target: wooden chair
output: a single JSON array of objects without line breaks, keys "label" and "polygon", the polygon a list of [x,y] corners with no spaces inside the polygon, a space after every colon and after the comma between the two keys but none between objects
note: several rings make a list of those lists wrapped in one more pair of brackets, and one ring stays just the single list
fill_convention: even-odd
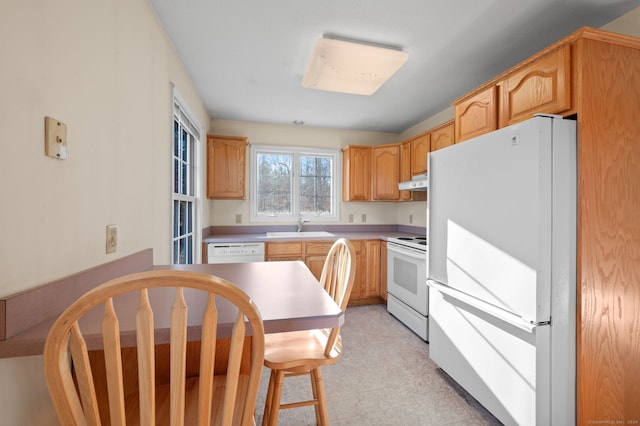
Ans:
[{"label": "wooden chair", "polygon": [[[312,330],[267,334],[265,338],[265,354],[264,365],[271,369],[270,377],[263,418],[263,425],[277,425],[279,410],[314,405],[317,425],[328,425],[328,419],[324,387],[320,366],[336,363],[341,355],[342,347],[339,327],[330,329]],[[352,244],[343,238],[334,243],[327,256],[321,276],[320,282],[344,312],[347,306],[354,280],[355,266],[355,256]],[[282,389],[284,377],[310,375],[313,400],[281,404]]]},{"label": "wooden chair", "polygon": [[[245,425],[254,424],[255,407],[261,374],[264,350],[264,329],[259,311],[245,293],[225,280],[211,275],[182,271],[155,270],[128,275],[105,283],[84,294],[59,316],[49,333],[44,350],[45,374],[51,397],[62,425],[136,424],[207,425]],[[154,355],[157,351],[154,340],[163,333],[169,338],[170,370],[168,383],[159,383],[156,364],[164,361]],[[185,369],[187,355],[187,327],[191,337],[196,323],[201,325],[199,361],[195,361],[196,375],[188,378]],[[103,348],[106,374],[106,389],[108,404],[97,397],[98,380],[93,368],[90,347]],[[130,392],[126,386],[136,379],[136,374],[129,372],[126,363],[123,370],[123,353],[127,353],[121,342],[129,340],[137,359],[137,383]],[[228,337],[230,342],[228,362],[223,365],[224,377],[213,373],[221,367],[216,358],[217,337]],[[240,363],[246,344],[250,345],[249,367]]]}]

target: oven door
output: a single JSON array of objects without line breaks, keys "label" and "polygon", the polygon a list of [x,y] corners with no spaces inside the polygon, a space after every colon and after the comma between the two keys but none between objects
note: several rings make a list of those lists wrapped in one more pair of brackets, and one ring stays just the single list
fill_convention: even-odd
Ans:
[{"label": "oven door", "polygon": [[387,279],[388,293],[406,304],[424,316],[428,316],[428,288],[426,282],[426,272],[427,252],[413,249],[389,242],[387,246],[387,260],[388,274]]}]

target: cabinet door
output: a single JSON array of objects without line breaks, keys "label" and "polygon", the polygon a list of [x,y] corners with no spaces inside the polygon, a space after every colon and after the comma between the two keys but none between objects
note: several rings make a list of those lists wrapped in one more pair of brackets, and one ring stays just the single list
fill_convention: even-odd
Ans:
[{"label": "cabinet door", "polygon": [[326,256],[334,242],[320,241],[310,241],[305,243],[305,263],[315,277],[319,280],[326,260]]},{"label": "cabinet door", "polygon": [[356,241],[350,240],[354,249],[356,258],[354,263],[355,269],[354,281],[350,298],[349,305],[357,305],[362,303],[358,302],[364,297],[365,282],[366,278],[365,263],[363,260],[363,242],[358,240]]},{"label": "cabinet door", "polygon": [[395,201],[399,199],[400,193],[398,186],[400,175],[400,144],[394,144],[392,145],[384,145],[372,147],[372,180],[373,184],[372,189],[372,200]]},{"label": "cabinet door", "polygon": [[455,103],[455,141],[458,142],[478,136],[492,131],[498,129],[498,112],[497,87],[493,85],[469,97]]},{"label": "cabinet door", "polygon": [[541,113],[556,114],[569,110],[571,106],[571,47],[567,45],[541,57],[520,69],[499,83],[501,90],[500,117],[499,124],[501,128],[533,117],[534,113]]},{"label": "cabinet door", "polygon": [[440,149],[447,147],[454,144],[455,140],[455,136],[454,132],[455,126],[453,121],[449,122],[436,128],[431,131],[431,152]]},{"label": "cabinet door", "polygon": [[367,146],[348,146],[343,149],[343,193],[342,195],[343,201],[369,201],[371,198],[371,148]]},{"label": "cabinet door", "polygon": [[427,173],[427,157],[431,144],[431,133],[425,133],[411,140],[411,175],[418,175]]},{"label": "cabinet door", "polygon": [[365,268],[367,277],[365,281],[365,297],[376,297],[380,295],[380,273],[381,269],[380,258],[380,248],[381,240],[366,240],[364,251],[366,254],[366,264]]},{"label": "cabinet door", "polygon": [[245,165],[247,138],[241,137],[232,137],[207,135],[207,197],[214,199],[245,199]]},{"label": "cabinet door", "polygon": [[305,256],[305,263],[309,269],[316,278],[316,279],[320,280],[322,272],[326,258],[326,256],[316,255],[311,256]]},{"label": "cabinet door", "polygon": [[265,261],[284,260],[303,260],[303,241],[298,242],[269,242],[265,244]]}]

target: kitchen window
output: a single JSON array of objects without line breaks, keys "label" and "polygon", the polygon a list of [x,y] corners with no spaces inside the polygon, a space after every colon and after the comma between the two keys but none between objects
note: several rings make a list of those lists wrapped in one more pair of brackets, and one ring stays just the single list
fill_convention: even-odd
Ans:
[{"label": "kitchen window", "polygon": [[251,145],[251,220],[257,222],[292,222],[301,217],[312,220],[331,221],[338,221],[338,193],[339,183],[338,164],[339,158],[338,151],[316,149]]},{"label": "kitchen window", "polygon": [[173,153],[172,182],[172,241],[171,256],[173,264],[193,264],[197,258],[198,236],[196,232],[199,216],[197,205],[197,149],[200,138],[199,126],[186,109],[185,105],[174,88],[173,117],[173,138],[172,149]]}]

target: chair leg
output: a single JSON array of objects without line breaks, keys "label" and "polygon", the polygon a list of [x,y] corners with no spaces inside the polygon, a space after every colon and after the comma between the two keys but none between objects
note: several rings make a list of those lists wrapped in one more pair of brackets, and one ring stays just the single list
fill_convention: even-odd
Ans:
[{"label": "chair leg", "polygon": [[314,391],[314,397],[318,400],[318,404],[316,406],[316,419],[318,426],[326,426],[329,424],[328,419],[326,400],[322,375],[320,367],[311,370],[312,379],[314,383],[312,387]]},{"label": "chair leg", "polygon": [[[275,426],[277,425],[281,399],[283,382],[285,374],[285,372],[281,370],[272,371],[272,376],[270,381],[273,380],[273,387],[272,394],[270,402],[270,409],[268,415],[268,421],[267,426]],[[270,388],[272,386],[270,382]],[[265,410],[265,416],[267,414]]]},{"label": "chair leg", "polygon": [[264,410],[263,415],[262,426],[267,426],[268,424],[272,401],[273,395],[273,387],[275,374],[274,370],[270,370],[270,375]]}]

